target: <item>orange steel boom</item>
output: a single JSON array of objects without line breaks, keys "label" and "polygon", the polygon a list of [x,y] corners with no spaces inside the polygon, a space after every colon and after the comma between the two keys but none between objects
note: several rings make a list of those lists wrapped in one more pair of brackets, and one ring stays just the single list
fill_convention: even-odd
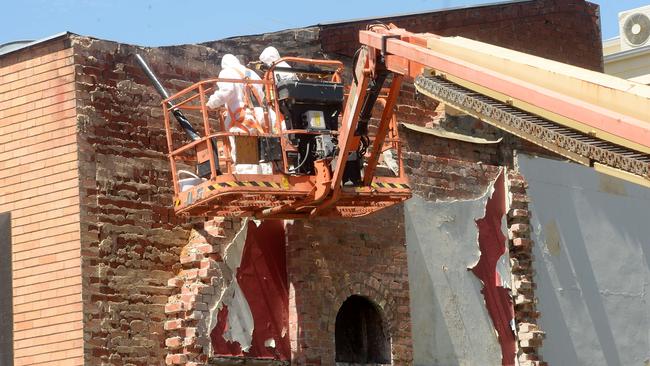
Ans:
[{"label": "orange steel boom", "polygon": [[[430,97],[437,99],[473,116],[579,163],[592,167],[598,171],[645,186],[650,186],[650,87],[607,75],[479,42],[456,37],[443,37],[428,33],[415,34],[393,26],[375,25],[360,33],[360,43],[370,50],[381,50],[368,53],[375,58],[379,54],[390,72],[414,79],[417,90]],[[370,59],[371,66],[376,60]]]},{"label": "orange steel boom", "polygon": [[[451,55],[451,49],[437,47],[444,38],[430,33],[414,34],[394,26],[374,25],[359,33],[361,46],[355,58],[352,81],[340,115],[328,109],[317,118],[340,118],[335,127],[327,130],[302,126],[296,115],[306,121],[313,112],[297,114],[291,108],[307,108],[299,98],[287,91],[300,86],[308,93],[327,94],[330,90],[339,90],[343,65],[337,61],[284,58],[272,65],[261,81],[212,79],[197,83],[162,101],[175,194],[174,208],[177,213],[198,216],[253,216],[259,218],[301,219],[319,216],[334,217],[353,217],[366,215],[407,200],[412,195],[402,165],[400,141],[393,112],[403,79],[414,81],[418,90],[498,127],[602,172],[650,186],[650,121],[615,106],[600,105],[564,90],[557,90],[532,77],[517,77],[472,61]],[[265,90],[263,133],[256,135],[228,132],[224,108],[212,112],[204,105],[216,81],[263,85]],[[260,142],[278,141],[280,156],[275,158],[266,174],[238,174],[234,162],[231,144],[251,138],[261,150]],[[202,121],[201,139],[184,144],[171,129],[170,116],[175,110],[181,110]],[[567,80],[583,87],[588,86],[595,96],[603,94],[594,72],[584,80],[577,78],[587,72],[573,68],[568,71]],[[201,162],[209,164],[209,173],[187,186],[179,178],[179,171]],[[399,169],[392,174],[377,174],[378,165],[387,150],[395,154]],[[277,66],[282,60],[297,65],[295,79],[280,86],[275,71],[291,72]],[[384,109],[372,136],[367,133],[372,109],[377,100]],[[316,154],[310,149],[321,148],[325,142],[334,142],[334,151]],[[650,110],[650,99],[641,97],[643,108]],[[389,82],[388,88],[382,88],[385,81]],[[608,79],[602,83],[617,83]],[[639,95],[650,92],[644,89]],[[293,125],[283,126],[283,121]]]}]

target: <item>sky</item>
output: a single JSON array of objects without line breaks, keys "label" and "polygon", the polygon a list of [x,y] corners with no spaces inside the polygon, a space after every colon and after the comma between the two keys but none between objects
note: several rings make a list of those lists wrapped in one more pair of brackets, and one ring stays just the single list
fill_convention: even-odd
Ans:
[{"label": "sky", "polygon": [[[146,46],[156,46],[204,42],[239,35],[255,34],[342,20],[378,17],[388,15],[491,3],[495,0],[328,0],[320,2],[311,0],[261,1],[185,0],[181,1],[161,0],[3,0],[0,16],[0,44],[18,40],[35,40],[66,31],[109,40]],[[650,0],[591,0],[600,5],[603,40],[618,36],[618,12],[650,4]]]}]

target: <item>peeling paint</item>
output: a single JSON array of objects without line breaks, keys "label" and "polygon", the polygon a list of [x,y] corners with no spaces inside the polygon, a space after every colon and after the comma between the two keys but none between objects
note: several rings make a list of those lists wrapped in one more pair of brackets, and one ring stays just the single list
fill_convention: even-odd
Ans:
[{"label": "peeling paint", "polygon": [[220,319],[226,322],[226,328],[222,330],[221,334],[224,340],[228,342],[237,343],[243,352],[247,351],[250,347],[252,339],[253,329],[253,320],[251,312],[245,297],[243,295],[236,280],[236,274],[242,259],[242,255],[246,241],[249,221],[247,219],[242,222],[241,227],[232,240],[226,247],[224,251],[224,263],[226,268],[223,269],[223,277],[227,285],[221,293],[212,297],[213,301],[208,304],[212,316],[199,325],[205,327],[212,335],[219,322],[219,316],[227,313],[226,319]]},{"label": "peeling paint", "polygon": [[[475,222],[485,216],[487,203],[494,190],[493,184],[489,185],[481,196],[474,200],[442,202],[430,202],[416,195],[405,203],[405,215],[412,325],[414,357],[414,365],[501,365],[501,348],[481,292],[483,285],[479,279],[467,269],[475,267],[479,261],[481,253],[479,249],[479,230]],[[431,304],[424,308],[421,304]],[[499,218],[498,227],[502,225]]]},{"label": "peeling paint", "polygon": [[506,198],[503,168],[492,186],[490,197],[486,203],[484,216],[476,221],[479,233],[478,243],[481,251],[481,257],[476,266],[472,268],[472,272],[480,279],[484,286],[481,290],[485,300],[485,304],[498,337],[501,347],[502,365],[514,365],[515,357],[516,343],[512,327],[514,316],[514,310],[509,290],[503,286],[504,282],[509,283],[511,275],[509,267],[503,262],[509,262],[507,255],[507,239],[504,228],[504,220],[506,216]]},{"label": "peeling paint", "polygon": [[286,330],[288,326],[288,292],[286,268],[285,235],[283,222],[275,220],[259,221],[245,221],[241,228],[224,251],[224,275],[227,284],[226,288],[211,307],[212,318],[209,323],[214,354],[230,356],[244,356],[290,360],[290,348]]},{"label": "peeling paint", "polygon": [[253,316],[248,302],[237,282],[232,280],[231,287],[233,290],[233,296],[223,298],[223,305],[228,306],[229,310],[227,321],[227,327],[222,335],[224,340],[239,344],[243,352],[248,352],[251,346],[253,331]]},{"label": "peeling paint", "polygon": [[[512,274],[510,262],[510,255],[507,243],[507,239],[504,243],[504,252],[499,258],[496,264],[496,271],[499,277],[500,281],[497,285],[508,289],[512,289]],[[507,219],[507,215],[503,214],[501,221],[501,233],[508,233]],[[506,212],[508,211],[506,207]]]},{"label": "peeling paint", "polygon": [[[237,280],[248,301],[253,314],[254,326],[252,345],[248,355],[256,357],[272,358],[282,360],[289,360],[291,352],[289,339],[286,335],[289,314],[288,309],[288,283],[286,261],[286,236],[283,222],[278,220],[264,220],[261,225],[249,228],[243,259],[237,275]],[[266,340],[272,339],[272,347],[267,346]]]}]

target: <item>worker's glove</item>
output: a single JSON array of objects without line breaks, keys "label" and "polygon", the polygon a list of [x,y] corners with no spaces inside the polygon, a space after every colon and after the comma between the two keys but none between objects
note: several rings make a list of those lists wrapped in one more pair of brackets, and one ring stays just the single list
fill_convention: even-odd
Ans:
[{"label": "worker's glove", "polygon": [[210,97],[207,102],[206,105],[208,108],[215,109],[225,104],[224,102],[218,93],[216,93],[211,96]]}]

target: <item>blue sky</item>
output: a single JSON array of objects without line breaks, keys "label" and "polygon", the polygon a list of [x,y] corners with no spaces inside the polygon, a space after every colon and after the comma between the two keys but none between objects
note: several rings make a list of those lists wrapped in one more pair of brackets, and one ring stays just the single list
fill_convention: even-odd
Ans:
[{"label": "blue sky", "polygon": [[[17,1],[3,1],[0,23],[0,44],[16,40],[39,39],[59,32],[66,31],[127,43],[151,46],[192,43],[219,39],[231,36],[253,34],[309,25],[325,22],[358,18],[377,17],[390,14],[414,12],[495,2],[475,0],[330,0],[323,1],[291,0],[274,2],[251,0],[244,1],[190,0],[179,1],[161,0],[27,0]],[[618,35],[617,16],[618,12],[650,4],[650,0],[605,0],[592,2],[600,4],[604,40]]]}]

